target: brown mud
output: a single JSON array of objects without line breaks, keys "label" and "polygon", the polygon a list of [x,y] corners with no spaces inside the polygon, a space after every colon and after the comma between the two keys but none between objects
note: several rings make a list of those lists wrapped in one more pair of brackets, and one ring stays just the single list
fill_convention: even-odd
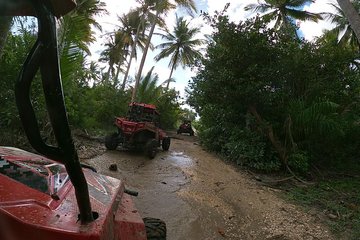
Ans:
[{"label": "brown mud", "polygon": [[[97,143],[87,147],[80,145],[80,155],[84,162],[95,167],[100,173],[124,180],[127,188],[139,191],[139,196],[134,198],[135,203],[142,216],[161,218],[166,222],[168,231],[167,240],[180,240],[255,239],[284,239],[334,239],[329,230],[322,222],[321,214],[313,212],[306,212],[306,210],[285,201],[279,197],[279,191],[259,184],[249,174],[240,171],[211,154],[203,150],[197,143],[195,137],[174,135],[168,152],[160,151],[152,161],[140,153],[133,153],[120,148],[113,151],[107,151]],[[109,165],[116,163],[118,171],[109,171]],[[96,153],[103,153],[95,157]]]}]

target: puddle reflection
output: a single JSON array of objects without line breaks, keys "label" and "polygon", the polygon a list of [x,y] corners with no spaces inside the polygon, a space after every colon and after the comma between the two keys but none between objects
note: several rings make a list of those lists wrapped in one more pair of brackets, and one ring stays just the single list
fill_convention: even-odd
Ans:
[{"label": "puddle reflection", "polygon": [[174,163],[178,166],[187,167],[193,166],[195,161],[193,159],[186,155],[182,152],[172,152],[169,158],[170,161]]}]

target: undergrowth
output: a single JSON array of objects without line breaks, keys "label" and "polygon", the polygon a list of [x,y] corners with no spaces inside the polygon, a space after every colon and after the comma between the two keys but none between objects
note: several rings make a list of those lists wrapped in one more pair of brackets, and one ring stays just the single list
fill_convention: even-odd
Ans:
[{"label": "undergrowth", "polygon": [[290,188],[286,195],[287,198],[294,202],[303,206],[308,209],[315,209],[322,212],[326,216],[325,221],[338,239],[349,239],[351,240],[360,239],[360,177],[347,177],[345,178],[334,178],[319,182],[314,185],[303,187],[294,187]]}]

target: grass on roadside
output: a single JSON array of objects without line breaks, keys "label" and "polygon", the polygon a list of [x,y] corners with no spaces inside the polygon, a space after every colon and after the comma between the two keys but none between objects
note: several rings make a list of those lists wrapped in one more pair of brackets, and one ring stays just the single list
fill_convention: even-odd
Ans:
[{"label": "grass on roadside", "polygon": [[299,204],[303,205],[307,208],[316,208],[326,215],[326,221],[335,235],[340,239],[360,239],[360,178],[354,178],[351,177],[347,178],[339,178],[320,182],[313,186],[301,187],[294,187],[289,190],[287,194],[287,197]]}]

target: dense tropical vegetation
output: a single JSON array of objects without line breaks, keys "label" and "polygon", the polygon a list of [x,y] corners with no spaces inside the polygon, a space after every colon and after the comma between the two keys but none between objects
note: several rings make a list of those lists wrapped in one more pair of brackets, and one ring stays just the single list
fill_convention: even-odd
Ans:
[{"label": "dense tropical vegetation", "polygon": [[[245,6],[245,10],[258,12],[263,15],[238,23],[231,22],[224,11],[213,16],[203,15],[214,30],[208,41],[205,58],[199,49],[206,42],[199,38],[200,28],[191,26],[184,16],[177,17],[173,30],[169,30],[163,18],[170,11],[178,6],[186,8],[190,14],[197,9],[193,1],[175,1],[175,5],[163,0],[140,1],[138,7],[119,17],[118,29],[107,34],[107,41],[99,60],[103,63],[89,62],[89,44],[96,40],[92,28],[102,29],[95,18],[106,13],[105,3],[95,0],[81,0],[75,10],[59,20],[59,44],[66,101],[71,123],[78,128],[101,129],[110,124],[113,116],[124,114],[131,99],[159,105],[165,117],[163,121],[168,129],[174,127],[182,114],[178,92],[168,87],[177,66],[198,68],[198,73],[190,83],[188,90],[188,102],[200,115],[199,133],[203,143],[213,150],[221,153],[240,164],[267,171],[283,169],[304,173],[313,167],[327,165],[333,167],[344,166],[344,161],[357,161],[358,101],[358,49],[346,13],[338,6],[334,4],[335,13],[317,14],[301,10],[301,6],[314,1],[266,1]],[[1,93],[2,102],[0,123],[3,128],[20,129],[18,118],[13,99],[12,89],[22,62],[35,39],[37,26],[34,19],[29,18],[12,21],[8,18],[2,18],[2,38],[7,43],[2,46],[1,71]],[[132,59],[141,54],[143,65],[149,48],[153,49],[152,38],[157,25],[164,31],[158,34],[166,41],[156,47],[161,50],[154,60],[169,58],[170,75],[168,79],[159,79],[152,68],[145,76],[141,71],[142,65],[131,79],[135,79],[135,87],[127,80]],[[293,35],[296,25],[294,21],[317,21],[324,17],[337,25],[333,30],[326,33],[315,42],[308,42]],[[42,126],[48,126],[40,83],[36,81],[33,90],[33,102]],[[15,31],[7,33],[10,23]],[[359,9],[356,3],[353,9]]]},{"label": "dense tropical vegetation", "polygon": [[[173,72],[179,65],[198,68],[198,73],[190,83],[188,90],[188,102],[200,115],[199,134],[204,144],[214,151],[219,152],[240,164],[267,171],[283,169],[305,173],[313,167],[323,166],[340,167],[345,165],[344,161],[357,161],[358,101],[358,45],[345,11],[333,3],[335,12],[317,14],[304,11],[299,7],[314,1],[266,1],[245,6],[245,10],[259,12],[263,15],[238,23],[231,22],[224,12],[218,12],[215,16],[203,15],[215,31],[209,38],[204,58],[199,49],[206,42],[199,38],[200,28],[191,26],[184,16],[177,17],[173,30],[168,30],[163,18],[169,10],[178,6],[185,7],[191,15],[196,9],[194,1],[179,1],[174,4],[164,0],[140,1],[138,7],[119,17],[118,29],[107,34],[107,41],[99,60],[103,63],[89,62],[89,44],[96,40],[92,27],[102,30],[95,17],[106,14],[105,3],[95,0],[81,0],[74,11],[59,20],[59,44],[66,101],[70,120],[74,127],[89,129],[102,129],[111,123],[113,116],[124,114],[131,99],[159,105],[164,115],[165,128],[174,128],[181,114],[179,93],[169,87]],[[20,129],[12,89],[22,62],[35,39],[37,26],[34,19],[29,18],[12,21],[8,18],[2,18],[2,39],[7,41],[2,47],[1,70],[1,93],[2,102],[0,123],[3,128]],[[168,79],[159,79],[152,68],[144,77],[140,66],[137,73],[129,79],[135,79],[135,88],[128,79],[132,59],[141,54],[143,65],[149,48],[154,49],[151,40],[156,25],[164,31],[158,34],[166,41],[157,45],[160,51],[155,60],[169,58],[170,75]],[[326,33],[315,42],[308,42],[293,35],[296,25],[294,21],[317,20],[324,18],[336,24],[334,29]],[[49,126],[41,91],[40,81],[36,81],[32,93],[34,107],[38,112],[41,127]],[[10,23],[16,31],[8,33]],[[355,2],[354,9],[359,9]]]},{"label": "dense tropical vegetation", "polygon": [[[200,140],[205,147],[242,166],[264,172],[281,172],[294,176],[302,182],[313,180],[327,172],[334,172],[358,177],[360,153],[360,100],[359,38],[357,31],[360,27],[359,4],[348,0],[338,0],[339,5],[333,4],[334,13],[312,13],[303,10],[304,4],[311,4],[314,0],[266,0],[246,6],[245,10],[260,14],[253,18],[235,23],[230,20],[225,9],[212,16],[205,13],[201,15],[213,30],[206,42],[198,35],[202,30],[191,25],[187,15],[176,18],[175,26],[167,26],[165,19],[170,10],[184,6],[190,16],[196,11],[195,1],[139,0],[137,8],[119,16],[117,27],[113,32],[104,33],[107,37],[105,47],[98,61],[89,61],[89,44],[97,40],[93,29],[102,29],[96,19],[107,12],[105,4],[98,0],[79,0],[77,8],[68,15],[58,20],[58,31],[64,91],[69,118],[73,128],[105,131],[112,126],[113,117],[125,114],[130,100],[156,104],[161,112],[163,128],[173,129],[183,117],[195,121],[195,112],[181,109],[182,99],[176,90],[168,87],[178,66],[192,67],[197,75],[190,80],[187,90],[187,102],[195,110],[199,117],[195,124]],[[1,144],[9,143],[8,135],[20,136],[21,128],[14,100],[13,88],[23,61],[36,38],[37,24],[34,18],[0,18],[0,126],[4,133],[0,139]],[[330,21],[336,26],[312,42],[305,41],[297,33],[297,21],[318,21],[322,19]],[[32,87],[32,102],[37,114],[40,127],[45,135],[51,134],[47,117],[40,80],[38,75]],[[154,60],[168,59],[170,76],[162,80],[155,72],[156,66],[146,73],[142,70],[149,51],[154,49],[160,50]],[[135,59],[141,59],[136,73],[131,73]],[[154,42],[153,34],[162,36],[163,43]],[[299,196],[305,193],[300,191],[292,194]],[[11,25],[13,31],[8,31]]]},{"label": "dense tropical vegetation", "polygon": [[216,30],[207,49],[207,56],[199,66],[199,72],[190,85],[189,103],[196,108],[201,117],[203,141],[209,148],[222,153],[241,164],[264,170],[274,170],[283,167],[305,172],[312,166],[335,166],[344,165],[345,161],[358,161],[357,149],[359,141],[356,132],[360,130],[356,120],[359,112],[357,100],[359,85],[359,71],[354,62],[359,54],[351,46],[345,47],[332,42],[322,42],[320,38],[316,43],[312,43],[296,39],[285,28],[283,32],[266,28],[268,22],[258,18],[236,24],[229,21],[227,17],[220,14],[208,20]]},{"label": "dense tropical vegetation", "polygon": [[[173,89],[166,90],[160,85],[165,79],[159,81],[158,76],[151,70],[145,77],[140,78],[138,91],[133,91],[125,74],[129,74],[132,58],[136,58],[140,51],[146,48],[153,48],[147,33],[151,25],[147,21],[157,24],[162,23],[161,27],[166,28],[161,19],[155,22],[150,21],[153,12],[149,10],[145,13],[142,5],[138,8],[120,16],[117,31],[106,33],[108,37],[104,51],[100,54],[99,62],[89,61],[88,57],[91,53],[88,45],[96,40],[94,29],[102,30],[96,19],[107,13],[103,2],[96,0],[80,0],[76,9],[58,20],[59,51],[60,55],[63,84],[68,114],[72,127],[90,130],[105,130],[112,127],[112,123],[114,116],[126,114],[128,104],[131,100],[132,91],[136,93],[136,100],[157,105],[162,115],[161,121],[164,129],[174,128],[182,112],[179,101],[179,93]],[[35,18],[19,18],[15,21],[8,17],[1,19],[1,50],[2,56],[0,60],[1,67],[0,71],[2,75],[0,79],[1,88],[0,95],[2,100],[0,125],[5,132],[9,131],[9,135],[21,131],[21,126],[19,121],[14,98],[13,89],[22,64],[36,39],[37,25]],[[40,127],[46,135],[51,133],[44,102],[40,80],[38,75],[32,87],[32,102],[38,118]],[[147,1],[143,3],[153,7],[157,4],[162,7],[163,1]],[[179,5],[194,9],[193,2],[179,1]],[[3,137],[2,143],[5,143],[12,138]],[[9,26],[12,26],[13,31],[9,32]],[[167,7],[176,8],[175,4]]]},{"label": "dense tropical vegetation", "polygon": [[[213,16],[205,15],[206,20],[214,28],[204,59],[197,63],[198,73],[192,80],[188,89],[188,103],[195,108],[200,117],[200,125],[199,132],[202,142],[207,148],[220,154],[227,159],[245,167],[263,172],[283,171],[303,183],[325,177],[327,181],[305,189],[294,189],[290,191],[291,197],[311,206],[316,204],[332,214],[338,212],[338,221],[333,221],[332,225],[336,231],[342,232],[349,227],[355,231],[350,238],[357,239],[360,235],[358,228],[359,213],[350,208],[341,206],[340,202],[352,205],[359,203],[358,190],[354,194],[345,192],[358,182],[360,156],[358,151],[360,138],[359,111],[360,70],[358,64],[359,48],[350,41],[338,41],[338,31],[328,32],[312,43],[294,36],[295,24],[280,28],[268,28],[272,21],[265,15],[237,23],[231,22],[225,12],[219,12]],[[333,200],[328,204],[318,204],[328,201],[329,195],[334,195]],[[317,186],[335,186],[327,189]],[[338,177],[347,175],[353,178]],[[344,195],[352,197],[345,200]],[[340,21],[336,26],[342,26]],[[339,189],[341,194],[335,194]]]}]

